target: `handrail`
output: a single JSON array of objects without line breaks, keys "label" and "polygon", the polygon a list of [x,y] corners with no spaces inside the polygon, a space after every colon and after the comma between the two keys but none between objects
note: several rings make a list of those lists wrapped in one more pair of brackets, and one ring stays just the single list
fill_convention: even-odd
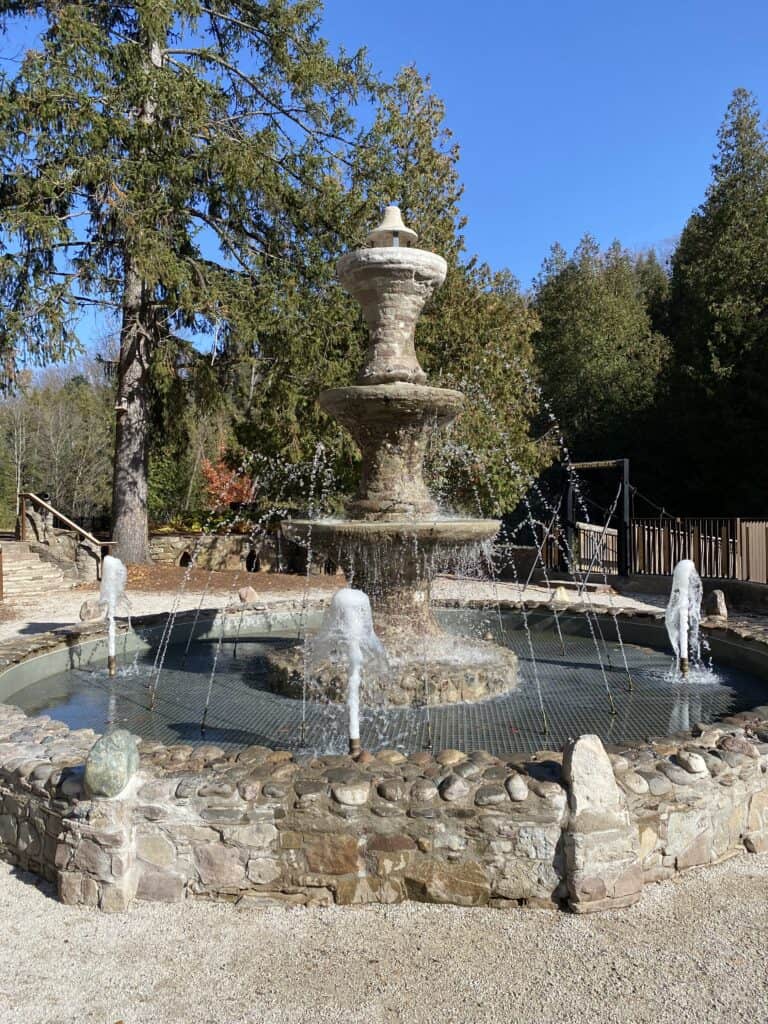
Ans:
[{"label": "handrail", "polygon": [[30,499],[35,503],[45,509],[70,528],[86,539],[100,551],[101,547],[110,546],[115,542],[107,541],[101,541],[52,506],[33,492],[18,492],[21,500],[21,540],[26,541],[26,511],[25,500]]}]

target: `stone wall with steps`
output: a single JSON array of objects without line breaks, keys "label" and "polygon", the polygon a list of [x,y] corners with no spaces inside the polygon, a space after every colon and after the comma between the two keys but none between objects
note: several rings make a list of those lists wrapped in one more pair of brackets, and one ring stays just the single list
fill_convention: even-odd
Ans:
[{"label": "stone wall with steps", "polygon": [[[641,897],[642,885],[746,851],[768,853],[768,706],[668,739],[607,753],[597,737],[582,736],[564,750],[500,759],[481,751],[402,754],[396,750],[365,754],[356,762],[346,756],[306,757],[255,745],[232,755],[216,747],[140,742],[140,769],[117,799],[91,798],[85,789],[83,765],[97,736],[90,730],[73,731],[45,716],[30,718],[8,704],[0,706],[0,857],[56,882],[62,901],[120,911],[136,900],[176,901],[196,897],[265,906],[371,903],[412,899],[463,905],[565,907],[580,913],[628,906]],[[67,632],[67,642],[99,634],[100,626]],[[61,635],[34,639],[34,651],[62,643]]]},{"label": "stone wall with steps", "polygon": [[2,552],[3,596],[5,600],[19,599],[47,592],[58,587],[63,587],[77,582],[77,572],[67,574],[55,560],[45,558],[27,542],[11,541],[4,541],[0,547]]}]

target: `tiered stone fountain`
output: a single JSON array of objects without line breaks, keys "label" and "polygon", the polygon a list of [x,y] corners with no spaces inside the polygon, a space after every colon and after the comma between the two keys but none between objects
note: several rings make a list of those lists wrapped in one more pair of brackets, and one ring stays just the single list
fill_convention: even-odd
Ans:
[{"label": "tiered stone fountain", "polygon": [[[368,235],[368,247],[346,254],[338,264],[338,281],[361,304],[369,329],[369,344],[355,385],[321,392],[319,405],[348,428],[362,452],[360,486],[346,505],[349,518],[342,520],[295,520],[285,524],[286,533],[341,565],[351,586],[366,591],[372,603],[376,631],[389,651],[390,671],[386,678],[366,681],[367,702],[377,687],[377,700],[391,704],[417,704],[475,700],[510,689],[516,681],[516,658],[512,652],[489,643],[451,636],[442,631],[430,608],[430,587],[437,573],[478,562],[500,526],[496,520],[451,518],[440,514],[424,480],[424,459],[431,432],[452,422],[465,404],[460,391],[428,386],[414,348],[415,325],[425,303],[446,278],[447,265],[442,256],[412,247],[417,234],[403,224],[398,207],[389,206],[381,225]],[[283,654],[273,658],[273,681],[277,690],[296,693],[300,674],[297,657]],[[344,682],[332,665],[314,666],[311,692],[341,700]]]}]

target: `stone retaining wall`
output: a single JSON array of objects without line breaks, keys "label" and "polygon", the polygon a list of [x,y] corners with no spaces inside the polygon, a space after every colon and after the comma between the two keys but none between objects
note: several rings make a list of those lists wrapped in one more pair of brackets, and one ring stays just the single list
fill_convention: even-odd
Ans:
[{"label": "stone retaining wall", "polygon": [[638,900],[643,886],[690,867],[717,862],[742,850],[768,851],[768,707],[699,730],[700,735],[607,754],[597,737],[582,736],[563,752],[541,752],[533,758],[499,759],[481,751],[402,754],[392,750],[363,755],[357,763],[344,756],[301,757],[255,745],[230,756],[215,746],[196,747],[141,741],[140,769],[117,799],[89,798],[84,786],[83,763],[96,735],[90,730],[73,731],[47,717],[29,718],[12,706],[0,704],[0,856],[57,883],[61,901],[121,911],[135,900],[177,901],[192,896],[264,906],[387,903],[408,899],[463,905],[567,907],[578,912],[626,906]]},{"label": "stone retaining wall", "polygon": [[155,563],[178,566],[188,564],[193,557],[196,566],[203,569],[220,571],[225,570],[244,570],[250,555],[254,564],[257,559],[258,568],[267,571],[272,568],[274,557],[274,545],[270,542],[255,541],[249,536],[237,535],[153,534],[150,538],[150,556]]},{"label": "stone retaining wall", "polygon": [[[154,562],[165,565],[186,566],[192,558],[198,568],[217,571],[225,570],[267,572],[275,571],[290,572],[306,572],[306,550],[281,534],[271,534],[263,536],[189,533],[191,534],[151,534],[150,539],[150,557]],[[324,557],[315,553],[311,570],[314,575],[330,572],[332,568]]]}]

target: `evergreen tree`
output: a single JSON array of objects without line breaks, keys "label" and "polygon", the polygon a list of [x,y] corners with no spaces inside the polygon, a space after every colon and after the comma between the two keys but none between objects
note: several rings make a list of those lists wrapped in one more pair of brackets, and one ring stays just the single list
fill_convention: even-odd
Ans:
[{"label": "evergreen tree", "polygon": [[670,330],[675,352],[675,366],[670,381],[669,418],[674,421],[677,440],[678,487],[676,497],[701,512],[764,515],[768,474],[754,454],[768,446],[768,141],[754,97],[744,89],[735,90],[719,132],[711,182],[702,205],[687,222],[671,264]]},{"label": "evergreen tree", "polygon": [[534,286],[534,306],[542,324],[533,339],[544,388],[575,455],[585,459],[627,457],[637,448],[636,427],[653,404],[668,351],[667,340],[654,328],[649,311],[649,288],[656,294],[663,284],[647,258],[637,261],[616,242],[603,254],[594,239],[586,235],[570,258],[560,245],[554,246]]},{"label": "evergreen tree", "polygon": [[634,270],[642,298],[654,332],[667,336],[669,332],[669,304],[670,280],[668,267],[662,265],[655,251],[652,249],[636,256],[634,262]]},{"label": "evergreen tree", "polygon": [[[121,323],[113,504],[114,536],[123,559],[138,562],[148,557],[148,459],[152,451],[161,459],[153,475],[154,497],[180,495],[185,472],[171,473],[174,444],[183,446],[185,411],[227,393],[239,408],[238,440],[260,456],[292,464],[311,461],[318,441],[324,441],[340,487],[348,487],[358,455],[350,438],[316,406],[318,389],[349,382],[359,365],[364,334],[359,310],[334,282],[334,262],[346,247],[361,242],[387,202],[399,201],[424,244],[449,258],[449,282],[420,328],[418,342],[428,369],[440,364],[442,327],[461,306],[469,346],[484,344],[472,330],[471,296],[487,321],[493,308],[507,317],[509,303],[495,301],[490,275],[462,263],[456,148],[442,124],[443,106],[414,68],[406,68],[389,88],[370,75],[362,55],[331,57],[317,33],[318,0],[239,0],[144,0],[122,5],[0,1],[3,28],[25,14],[43,19],[45,30],[14,76],[0,79],[0,140],[3,151],[0,347],[9,380],[17,364],[58,359],[77,348],[76,327],[84,305],[113,311]],[[493,397],[523,443],[520,456],[532,470],[542,461],[538,446],[527,436],[527,401],[514,404],[506,378]],[[517,302],[509,318],[515,357],[529,361],[528,326]],[[217,361],[201,358],[190,342],[205,333],[219,338]],[[372,100],[372,124],[358,129],[350,112],[359,98]],[[489,444],[485,431],[476,430],[477,444]],[[175,441],[157,446],[161,432]]]},{"label": "evergreen tree", "polygon": [[148,558],[147,475],[154,371],[161,346],[224,325],[224,347],[245,350],[277,314],[270,269],[288,259],[285,246],[298,223],[303,232],[339,200],[353,129],[349,105],[370,82],[361,54],[333,59],[317,34],[318,4],[315,0],[274,0],[265,6],[253,0],[140,0],[127,4],[2,0],[0,26],[7,32],[16,18],[33,16],[44,23],[39,40],[26,54],[16,75],[0,78],[0,146],[3,158],[0,282],[0,353],[9,379],[19,361],[42,363],[60,358],[79,346],[75,331],[83,304],[115,310],[121,322],[113,508],[114,534],[119,554],[129,562]]}]

